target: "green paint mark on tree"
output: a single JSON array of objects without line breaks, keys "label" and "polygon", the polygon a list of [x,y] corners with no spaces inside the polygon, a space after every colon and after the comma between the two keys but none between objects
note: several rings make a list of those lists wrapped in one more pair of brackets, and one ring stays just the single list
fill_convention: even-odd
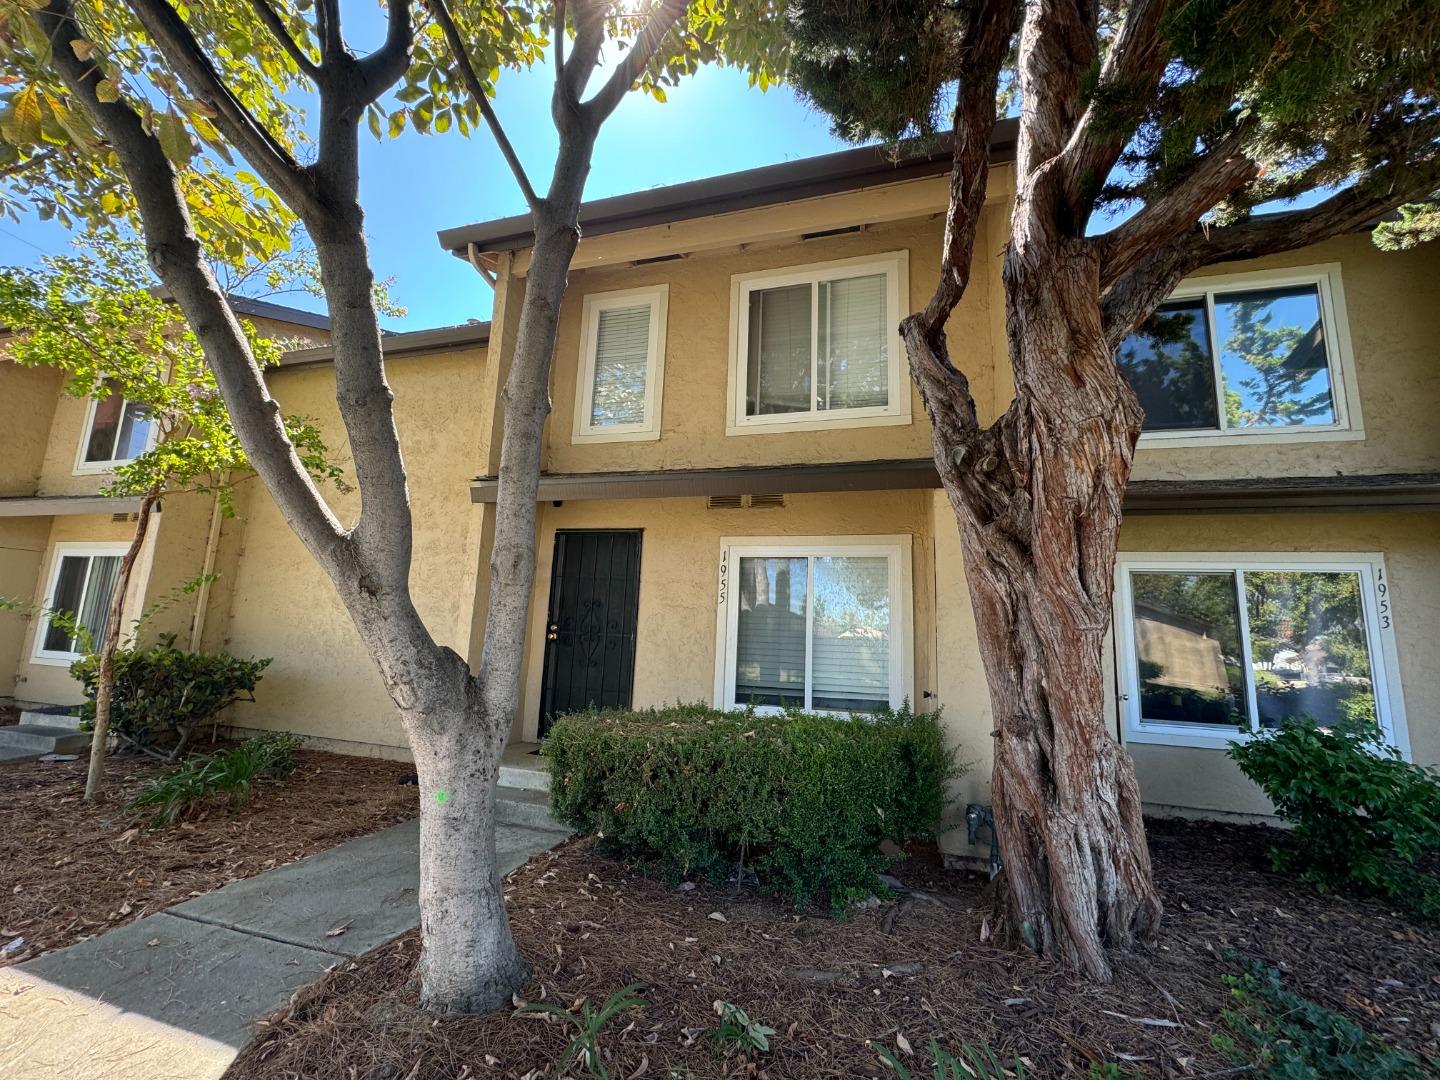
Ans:
[{"label": "green paint mark on tree", "polygon": [[435,792],[435,798],[436,802],[442,805],[448,801],[448,792],[442,789]]}]

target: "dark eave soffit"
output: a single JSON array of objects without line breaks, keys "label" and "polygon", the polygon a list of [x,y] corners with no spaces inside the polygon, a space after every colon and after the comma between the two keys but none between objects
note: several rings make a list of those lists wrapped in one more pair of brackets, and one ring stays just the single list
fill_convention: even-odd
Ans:
[{"label": "dark eave soffit", "polygon": [[[542,502],[690,497],[725,495],[931,489],[941,486],[933,463],[927,459],[712,469],[541,475],[538,498]],[[1125,512],[1131,514],[1263,512],[1379,508],[1440,509],[1440,473],[1200,481],[1134,480],[1126,491]],[[487,475],[471,481],[472,502],[495,503],[498,480]]]}]

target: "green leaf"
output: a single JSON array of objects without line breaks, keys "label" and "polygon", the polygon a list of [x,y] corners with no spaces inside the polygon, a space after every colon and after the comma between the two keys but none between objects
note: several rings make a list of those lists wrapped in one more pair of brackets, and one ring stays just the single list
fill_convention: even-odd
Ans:
[{"label": "green leaf", "polygon": [[196,151],[193,142],[183,119],[173,111],[159,115],[156,125],[156,135],[167,158],[176,165],[187,165]]}]

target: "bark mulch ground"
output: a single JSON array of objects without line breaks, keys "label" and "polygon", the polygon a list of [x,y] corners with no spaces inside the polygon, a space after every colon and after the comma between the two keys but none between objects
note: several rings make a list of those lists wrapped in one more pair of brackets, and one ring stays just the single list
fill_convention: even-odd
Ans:
[{"label": "bark mulch ground", "polygon": [[416,788],[397,783],[412,767],[399,763],[301,750],[296,771],[285,783],[257,787],[250,801],[238,810],[221,801],[173,826],[153,831],[125,814],[122,806],[142,783],[168,766],[134,754],[116,754],[109,762],[107,802],[95,806],[82,801],[86,761],[18,764],[0,770],[0,948],[22,936],[24,945],[0,956],[0,965],[19,962],[84,939],[211,890],[415,816]]},{"label": "bark mulch ground", "polygon": [[[1118,1062],[1125,1076],[1233,1077],[1232,1063],[1211,1046],[1211,1035],[1225,1030],[1227,946],[1281,968],[1291,988],[1350,1016],[1378,1035],[1422,1054],[1434,1054],[1440,1037],[1440,953],[1431,932],[1378,904],[1324,897],[1269,871],[1266,850],[1280,834],[1266,828],[1168,821],[1151,823],[1151,845],[1168,912],[1158,950],[1124,959],[1111,986],[1095,986],[1067,977],[1046,962],[983,940],[988,896],[983,878],[944,870],[922,852],[901,867],[898,876],[920,892],[836,919],[719,888],[676,890],[595,853],[588,839],[537,857],[509,878],[507,897],[515,932],[534,974],[524,996],[572,1007],[582,997],[597,1005],[627,982],[644,981],[648,1006],[612,1022],[601,1037],[612,1077],[892,1077],[868,1043],[885,1046],[925,1077],[933,1068],[926,1049],[932,1037],[954,1053],[963,1043],[988,1044],[1008,1060],[1021,1055],[1029,1077],[1087,1076],[1091,1062]],[[435,1017],[419,1009],[413,976],[419,941],[413,933],[316,983],[278,1015],[226,1075],[235,1080],[343,1077],[364,1080],[538,1076],[552,1068],[572,1033],[534,1016]],[[731,1001],[776,1031],[770,1052],[751,1062],[717,1047],[715,1001]]]}]

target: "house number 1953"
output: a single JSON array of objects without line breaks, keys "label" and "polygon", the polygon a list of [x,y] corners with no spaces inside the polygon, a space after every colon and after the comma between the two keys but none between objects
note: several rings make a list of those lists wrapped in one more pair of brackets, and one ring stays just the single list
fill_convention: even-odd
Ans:
[{"label": "house number 1953", "polygon": [[1376,575],[1376,588],[1378,599],[1378,613],[1382,630],[1388,630],[1392,627],[1388,597],[1388,584],[1385,578],[1385,572],[1383,568],[1377,568]]}]

